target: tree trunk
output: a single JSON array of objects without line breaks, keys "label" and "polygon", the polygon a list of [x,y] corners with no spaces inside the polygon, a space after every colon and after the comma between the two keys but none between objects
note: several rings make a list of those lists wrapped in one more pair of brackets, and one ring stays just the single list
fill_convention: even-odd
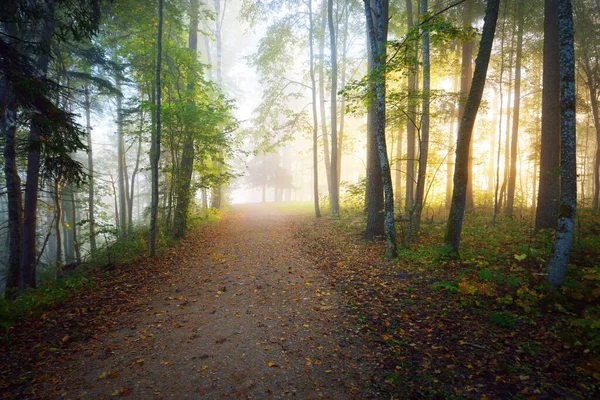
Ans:
[{"label": "tree trunk", "polygon": [[457,139],[456,156],[454,178],[454,184],[451,207],[445,235],[445,242],[454,252],[458,253],[465,209],[468,175],[468,163],[470,143],[474,124],[481,101],[487,75],[487,71],[498,17],[499,0],[488,0],[485,13],[484,24],[471,87],[459,128]]},{"label": "tree trunk", "polygon": [[[458,115],[459,129],[464,115],[467,98],[470,91],[473,72],[472,66],[473,52],[473,40],[468,40],[463,42],[462,47],[461,78],[461,98],[460,98]],[[467,176],[468,174],[466,193],[466,209],[474,209],[472,174],[473,162],[473,146],[471,142],[469,149],[469,153],[467,167]],[[472,18],[472,6],[470,2],[466,2],[464,7],[463,14],[463,26],[466,28],[471,28]]]},{"label": "tree trunk", "polygon": [[517,165],[517,151],[521,93],[520,95],[521,81],[521,68],[523,40],[524,14],[524,0],[519,0],[517,4],[517,16],[518,20],[517,37],[517,44],[515,64],[514,95],[513,119],[510,155],[510,167],[508,183],[506,208],[504,213],[508,216],[512,216],[514,212],[514,202],[516,185]]},{"label": "tree trunk", "polygon": [[[139,170],[139,166],[141,154],[141,149],[142,139],[141,134],[138,140],[138,144],[136,160],[135,166],[131,176],[130,194],[128,197],[128,218],[129,234],[131,234],[133,229],[133,206],[134,192],[136,181],[137,174]],[[143,122],[141,125],[143,126]]]},{"label": "tree trunk", "polygon": [[152,141],[151,152],[151,157],[152,187],[151,212],[150,221],[149,250],[149,256],[155,255],[156,249],[157,220],[158,216],[159,194],[158,188],[159,174],[159,166],[161,139],[161,96],[162,92],[161,83],[162,47],[163,15],[163,7],[164,0],[159,0],[158,13],[157,52],[156,79],[155,85],[156,89],[156,128],[154,137]]},{"label": "tree trunk", "polygon": [[4,142],[4,169],[8,202],[8,235],[9,239],[8,258],[8,266],[5,293],[5,297],[10,299],[15,298],[21,286],[21,280],[22,230],[22,204],[21,181],[18,171],[16,160],[17,110],[15,95],[11,84],[5,76],[1,81],[0,94],[0,126]]},{"label": "tree trunk", "polygon": [[337,116],[337,53],[336,34],[333,16],[333,0],[328,0],[328,21],[330,37],[331,71],[331,102],[330,106],[331,120],[331,163],[330,196],[331,212],[332,216],[339,216],[339,191],[338,164],[337,160],[338,156]]},{"label": "tree trunk", "polygon": [[[414,212],[410,212],[410,222],[406,242],[410,243],[414,235],[419,233],[421,216],[424,205],[424,197],[428,156],[429,141],[430,83],[430,65],[429,32],[428,28],[424,26],[421,33],[422,39],[422,49],[423,91],[422,108],[421,125],[419,143],[419,161],[417,179],[417,184],[415,197]],[[421,0],[421,14],[426,15],[428,8],[428,0]]]},{"label": "tree trunk", "polygon": [[71,206],[72,188],[67,184],[65,188],[66,196],[61,196],[62,214],[62,220],[58,221],[63,227],[63,231],[64,235],[63,239],[64,251],[64,259],[66,264],[71,263],[75,261],[75,255],[73,237],[73,231],[72,229],[74,225],[72,217],[74,218],[74,213],[69,212],[72,210]]},{"label": "tree trunk", "polygon": [[59,178],[55,181],[54,194],[54,198],[56,217],[55,233],[56,241],[56,268],[58,273],[61,269],[63,264],[62,235],[61,236],[62,217],[62,201],[61,199],[62,183]]},{"label": "tree trunk", "polygon": [[121,84],[120,71],[116,71],[115,85],[119,93],[118,92],[116,100],[117,126],[117,140],[118,176],[117,180],[119,197],[120,229],[120,236],[126,236],[127,232],[127,191],[125,185],[125,180],[129,178],[125,176],[125,152],[124,143],[123,120]]},{"label": "tree trunk", "polygon": [[314,39],[314,28],[312,6],[312,0],[308,0],[309,18],[309,56],[310,68],[311,90],[312,101],[313,131],[312,139],[313,139],[312,147],[313,163],[313,191],[315,216],[320,219],[321,216],[319,201],[318,174],[318,130],[316,85],[314,67],[314,51],[313,47]]},{"label": "tree trunk", "polygon": [[73,247],[75,254],[75,262],[80,264],[82,260],[81,254],[81,250],[78,239],[78,230],[77,226],[80,216],[78,210],[77,204],[78,198],[75,186],[71,192],[71,206],[72,218],[73,224],[71,228],[72,230],[72,239]]},{"label": "tree trunk", "polygon": [[[458,110],[457,104],[453,101],[452,107],[452,111],[450,117],[451,121],[450,128],[450,132],[448,135],[448,155],[446,173],[446,187],[445,206],[448,211],[451,205],[452,197],[452,190],[454,165],[452,160],[454,155],[454,149],[455,143],[454,135],[457,118],[457,114]],[[454,81],[454,85],[453,92],[458,92],[459,84],[460,84],[459,77],[455,75]]]},{"label": "tree trunk", "polygon": [[[22,226],[22,218],[23,208],[20,177],[18,173],[16,151],[17,113],[16,95],[11,82],[5,74],[0,79],[0,130],[3,140],[4,171],[7,196],[8,230],[8,259],[5,295],[7,299],[14,299],[21,288]],[[2,26],[8,34],[4,40],[12,44],[17,35],[17,23],[6,21]],[[4,5],[6,15],[15,15],[17,7],[15,0]]]},{"label": "tree trunk", "polygon": [[[414,204],[415,164],[415,146],[416,110],[416,100],[417,80],[416,78],[418,65],[416,63],[409,68],[407,80],[408,87],[407,116],[407,149],[406,172],[405,203],[405,211],[412,210]],[[414,25],[413,19],[412,0],[406,0],[407,16],[407,33],[410,33]],[[411,48],[414,57],[417,57],[415,43],[415,48]]]},{"label": "tree trunk", "polygon": [[[185,134],[179,171],[178,175],[179,179],[176,185],[176,207],[174,219],[174,235],[177,239],[183,236],[187,227],[187,215],[191,198],[193,194],[191,192],[191,183],[195,151],[194,139],[193,132],[189,131]],[[197,51],[198,41],[198,27],[199,23],[198,16],[198,0],[192,0],[190,4],[190,19],[188,41],[188,47],[195,55]],[[187,86],[187,90],[192,94],[195,89],[195,83],[190,81]]]},{"label": "tree trunk", "polygon": [[386,145],[385,131],[386,127],[386,92],[384,68],[386,60],[386,46],[388,31],[388,2],[384,0],[371,0],[370,4],[365,1],[365,10],[367,25],[367,36],[369,44],[369,57],[371,61],[372,69],[369,74],[371,82],[369,86],[375,90],[370,95],[368,114],[372,114],[371,121],[369,136],[375,136],[380,169],[384,192],[385,228],[387,246],[386,257],[397,257],[397,248],[394,215],[393,189]]},{"label": "tree trunk", "polygon": [[329,149],[329,140],[326,121],[325,94],[325,55],[324,51],[325,39],[325,32],[327,25],[327,17],[326,13],[327,9],[327,0],[323,0],[321,15],[321,20],[319,42],[319,66],[318,70],[319,76],[319,92],[320,104],[321,126],[323,145],[323,149],[325,168],[328,191],[329,195],[331,195],[331,165]]},{"label": "tree trunk", "polygon": [[84,91],[85,93],[85,101],[84,105],[86,118],[86,127],[88,151],[88,198],[88,208],[89,230],[90,252],[91,250],[92,257],[96,251],[95,217],[94,202],[94,191],[95,187],[94,180],[94,172],[93,153],[91,133],[92,130],[91,125],[91,105],[89,87],[86,83]]},{"label": "tree trunk", "polygon": [[[368,91],[369,95],[367,118],[367,164],[366,179],[365,208],[367,216],[366,226],[364,234],[364,239],[371,240],[381,237],[385,234],[383,208],[384,210],[383,187],[382,174],[380,166],[379,153],[377,147],[377,141],[375,134],[377,128],[374,116],[376,112],[376,102],[373,100],[375,89],[373,82],[369,82],[369,87]],[[371,40],[367,38],[368,58],[368,76],[370,76],[375,69],[373,55],[374,51],[371,50]],[[369,3],[365,2],[365,8]]]},{"label": "tree trunk", "polygon": [[[214,0],[215,14],[215,30],[216,52],[216,67],[217,83],[219,87],[222,87],[222,29],[226,6],[227,4],[227,0],[224,1],[223,11],[221,8],[221,0]],[[212,189],[212,196],[211,207],[218,209],[220,209],[222,205],[223,195],[223,188],[220,182]],[[216,160],[217,174],[221,176],[223,168],[221,160]]]},{"label": "tree trunk", "polygon": [[[24,214],[23,233],[23,243],[21,269],[22,267],[22,278],[21,285],[22,289],[29,287],[36,288],[36,242],[37,238],[36,231],[38,192],[39,178],[41,158],[41,143],[42,129],[34,116],[31,122],[28,142],[29,150],[27,161]],[[38,70],[41,76],[46,76],[49,63],[49,50],[54,32],[55,26],[54,12],[55,4],[55,0],[51,0],[46,2],[47,19],[45,21],[41,36],[42,46],[46,48],[38,60]]]},{"label": "tree trunk", "polygon": [[574,234],[577,194],[576,151],[576,112],[575,108],[576,98],[574,42],[573,35],[572,5],[570,0],[557,0],[557,16],[559,47],[560,97],[561,147],[561,184],[560,207],[556,235],[552,255],[548,263],[548,281],[552,287],[558,288],[562,283],[565,277]]},{"label": "tree trunk", "polygon": [[559,60],[558,43],[557,6],[557,0],[545,0],[544,25],[543,79],[542,100],[542,123],[539,184],[535,226],[536,230],[556,227],[558,216],[558,201],[560,193],[560,186],[558,177],[560,161],[560,104],[559,95],[560,91]]}]

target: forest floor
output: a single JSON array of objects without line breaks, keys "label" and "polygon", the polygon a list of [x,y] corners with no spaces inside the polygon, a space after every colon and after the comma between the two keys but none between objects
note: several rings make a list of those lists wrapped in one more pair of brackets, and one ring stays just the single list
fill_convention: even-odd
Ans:
[{"label": "forest floor", "polygon": [[[436,398],[568,398],[593,398],[599,395],[600,367],[592,341],[573,340],[564,333],[575,332],[569,316],[576,312],[558,308],[525,277],[539,275],[532,251],[521,254],[519,241],[507,235],[495,240],[507,255],[484,253],[489,238],[477,248],[479,254],[454,263],[420,243],[415,250],[401,252],[399,260],[383,260],[383,244],[360,240],[360,217],[316,220],[307,213],[290,212],[279,206],[255,205],[235,208],[216,223],[190,233],[181,243],[153,258],[143,258],[93,278],[68,301],[22,321],[10,328],[0,349],[0,398],[107,398],[125,396],[138,399],[256,398],[263,399],[294,397],[303,399]],[[477,231],[471,240],[467,229],[465,247],[485,236]]]}]

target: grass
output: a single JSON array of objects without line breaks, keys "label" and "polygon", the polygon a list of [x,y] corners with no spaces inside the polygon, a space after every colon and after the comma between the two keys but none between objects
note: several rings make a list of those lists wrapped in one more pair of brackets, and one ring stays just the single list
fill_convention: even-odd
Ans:
[{"label": "grass", "polygon": [[[93,289],[95,284],[90,275],[93,271],[112,269],[116,266],[127,264],[147,255],[149,230],[147,226],[138,226],[133,228],[131,233],[99,248],[93,255],[75,270],[74,274],[66,278],[56,279],[56,267],[48,267],[38,272],[38,289],[27,289],[14,300],[0,299],[0,329],[4,333],[18,321],[24,317],[32,315],[40,315],[46,309],[60,304],[68,300],[77,291]],[[188,224],[190,230],[218,221],[221,217],[221,211],[211,209],[205,213],[191,215]],[[159,232],[157,236],[157,253],[177,244],[175,240],[163,232]]]}]

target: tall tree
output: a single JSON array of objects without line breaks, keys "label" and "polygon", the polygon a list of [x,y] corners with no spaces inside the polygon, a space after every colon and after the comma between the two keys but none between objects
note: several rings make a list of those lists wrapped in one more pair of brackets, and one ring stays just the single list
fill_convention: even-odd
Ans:
[{"label": "tall tree", "polygon": [[318,69],[319,77],[319,92],[320,102],[321,128],[324,160],[326,177],[328,192],[331,196],[331,159],[329,143],[329,136],[327,128],[327,122],[325,102],[326,102],[325,93],[325,35],[327,24],[327,5],[328,0],[323,0],[321,11],[321,21],[319,35],[319,65]]},{"label": "tall tree", "polygon": [[517,1],[517,44],[515,60],[514,96],[513,114],[510,157],[510,167],[507,192],[507,199],[505,213],[508,216],[512,216],[514,211],[514,203],[516,186],[517,166],[517,154],[521,95],[521,73],[523,42],[524,20],[524,0]]},{"label": "tall tree", "polygon": [[557,13],[557,0],[545,0],[544,21],[543,75],[542,92],[542,119],[539,185],[537,203],[535,225],[536,230],[556,227],[556,222],[558,218],[558,201],[560,193],[560,182],[558,178],[560,159],[560,103],[559,96],[560,86],[559,65],[558,36]]},{"label": "tall tree", "polygon": [[120,235],[125,236],[128,230],[127,225],[128,220],[127,215],[127,196],[126,181],[128,178],[126,175],[126,157],[125,150],[124,127],[124,116],[122,104],[121,72],[119,67],[116,70],[115,83],[118,93],[116,97],[116,115],[117,137],[117,177],[120,220]]},{"label": "tall tree", "polygon": [[[470,92],[471,84],[473,73],[473,40],[469,38],[468,40],[463,41],[462,46],[461,77],[460,89],[461,91],[461,98],[459,104],[458,117],[459,129],[463,118],[466,106],[467,96]],[[471,142],[469,149],[469,156],[467,166],[467,173],[468,175],[466,193],[466,208],[471,209],[474,207],[472,169],[473,169],[473,146]],[[473,17],[472,2],[468,1],[464,3],[463,18],[463,27],[470,30]]]},{"label": "tall tree", "polygon": [[161,142],[161,97],[162,91],[161,80],[162,58],[163,14],[164,0],[159,0],[158,5],[157,49],[156,66],[156,77],[155,84],[156,98],[155,113],[156,125],[151,145],[151,156],[152,190],[151,207],[150,224],[149,247],[149,252],[150,256],[154,256],[156,249],[157,221],[158,217],[159,190],[158,186],[159,182],[159,165]]},{"label": "tall tree", "polygon": [[[407,136],[406,182],[405,193],[405,208],[407,211],[412,209],[414,204],[415,168],[415,159],[416,155],[415,146],[416,111],[417,67],[416,63],[409,68],[407,79],[408,104],[407,105],[407,124],[406,128]],[[406,0],[407,20],[407,35],[410,34],[414,26],[412,0]],[[416,42],[409,48],[415,61],[417,57],[417,53],[416,48],[417,44]]]},{"label": "tall tree", "polygon": [[337,51],[336,34],[333,11],[333,0],[328,0],[328,22],[330,37],[331,81],[331,99],[330,103],[331,125],[331,168],[330,191],[331,213],[334,216],[339,215],[339,190],[338,167],[338,147],[337,124]]},{"label": "tall tree", "polygon": [[470,143],[474,124],[481,101],[487,75],[487,71],[496,28],[500,0],[488,0],[486,8],[481,39],[470,90],[460,124],[457,139],[453,191],[451,208],[446,228],[445,239],[446,245],[450,246],[454,252],[458,252],[459,248],[465,208],[468,176],[468,163]]},{"label": "tall tree", "polygon": [[575,73],[574,35],[571,0],[557,0],[557,18],[559,46],[560,96],[561,160],[561,191],[557,230],[552,255],[548,263],[548,281],[555,289],[561,285],[565,277],[574,234],[577,196],[576,145],[576,96]]},{"label": "tall tree", "polygon": [[[179,178],[176,184],[176,194],[177,198],[174,221],[174,233],[175,237],[182,237],[185,232],[187,223],[187,216],[190,200],[192,194],[190,188],[192,176],[195,151],[194,137],[194,133],[190,127],[187,127],[184,138],[180,166]],[[195,60],[198,46],[199,7],[198,0],[191,0],[189,14],[188,47]],[[195,83],[193,79],[189,79],[187,86],[190,99],[190,105],[193,106],[193,94],[195,87]]]},{"label": "tall tree", "polygon": [[385,135],[386,123],[386,87],[385,79],[386,47],[388,32],[389,3],[385,0],[364,0],[367,31],[367,38],[369,42],[369,56],[372,67],[369,74],[369,80],[373,83],[369,86],[375,90],[370,95],[369,103],[376,103],[369,106],[368,112],[372,116],[368,136],[375,136],[383,185],[385,218],[385,230],[387,246],[386,257],[397,257],[397,248],[394,213],[393,189],[390,169],[387,152]]},{"label": "tall tree", "polygon": [[[423,92],[420,135],[419,140],[419,161],[417,177],[417,184],[415,198],[415,203],[413,207],[414,212],[411,211],[409,231],[407,237],[407,242],[411,241],[413,235],[417,234],[420,228],[420,223],[424,200],[429,144],[430,101],[430,45],[429,30],[426,24],[423,24],[421,31],[422,41],[422,56],[423,86]],[[428,11],[428,0],[421,0],[421,20],[425,21],[425,16]]]},{"label": "tall tree", "polygon": [[[377,127],[377,121],[374,116],[377,112],[377,105],[374,99],[375,88],[374,79],[370,79],[368,83],[367,120],[367,152],[366,173],[365,208],[367,216],[366,226],[364,234],[365,239],[372,240],[385,235],[384,218],[384,203],[382,173],[375,134]],[[369,37],[369,28],[367,25],[367,35],[368,65],[367,72],[369,76],[374,75],[376,70],[375,62],[373,55],[376,51],[371,48],[372,43]],[[369,7],[369,0],[364,0],[365,8]]]},{"label": "tall tree", "polygon": [[95,192],[95,178],[94,171],[93,148],[91,134],[92,130],[91,123],[91,108],[90,87],[87,82],[84,87],[84,107],[86,123],[87,142],[88,150],[88,209],[89,231],[90,250],[92,255],[96,252],[96,235],[95,204],[94,200]]},{"label": "tall tree", "polygon": [[317,218],[321,217],[319,202],[318,169],[318,131],[317,108],[316,84],[314,66],[314,17],[312,9],[312,0],[308,0],[309,20],[309,56],[310,72],[313,122],[312,129],[312,145],[313,167],[313,198],[315,214]]},{"label": "tall tree", "polygon": [[[43,131],[42,121],[34,117],[31,120],[28,140],[29,148],[27,163],[25,193],[24,200],[23,241],[22,264],[21,262],[22,273],[21,288],[36,287],[36,271],[37,255],[36,251],[37,231],[37,211],[39,180],[41,167]],[[41,77],[45,78],[48,71],[53,36],[56,28],[55,1],[46,2],[46,15],[40,35],[40,42],[42,46],[42,52],[37,59],[37,68]]]},{"label": "tall tree", "polygon": [[[8,203],[8,226],[9,230],[8,269],[6,284],[5,297],[14,298],[17,294],[20,286],[21,276],[21,252],[22,230],[21,220],[22,216],[22,206],[21,181],[17,166],[17,120],[18,106],[14,84],[8,73],[4,72],[0,77],[0,130],[2,134],[4,147],[3,151],[4,161],[4,170]],[[1,27],[8,33],[5,39],[7,45],[16,46],[16,39],[18,32],[17,20],[12,20],[7,18]],[[3,5],[5,15],[14,18],[17,14],[17,1],[8,1]]]}]

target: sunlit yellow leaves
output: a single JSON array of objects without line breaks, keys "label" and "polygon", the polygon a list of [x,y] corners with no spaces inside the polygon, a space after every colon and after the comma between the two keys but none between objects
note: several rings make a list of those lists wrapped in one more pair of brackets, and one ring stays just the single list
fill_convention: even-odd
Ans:
[{"label": "sunlit yellow leaves", "polygon": [[112,371],[107,371],[102,373],[97,377],[100,379],[115,379],[118,375],[118,373],[114,371],[110,370]]},{"label": "sunlit yellow leaves", "polygon": [[111,394],[112,397],[126,397],[130,395],[131,394],[130,390],[126,387],[122,387],[122,388],[115,389]]}]

